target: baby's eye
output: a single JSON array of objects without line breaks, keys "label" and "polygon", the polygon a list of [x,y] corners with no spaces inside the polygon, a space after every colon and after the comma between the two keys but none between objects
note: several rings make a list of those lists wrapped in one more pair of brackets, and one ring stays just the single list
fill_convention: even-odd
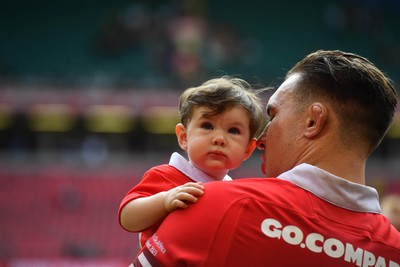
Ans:
[{"label": "baby's eye", "polygon": [[201,128],[209,130],[213,129],[213,128],[212,124],[208,122],[205,122],[201,124]]},{"label": "baby's eye", "polygon": [[238,128],[232,127],[234,128],[230,128],[228,131],[229,133],[234,134],[240,134],[240,130]]}]

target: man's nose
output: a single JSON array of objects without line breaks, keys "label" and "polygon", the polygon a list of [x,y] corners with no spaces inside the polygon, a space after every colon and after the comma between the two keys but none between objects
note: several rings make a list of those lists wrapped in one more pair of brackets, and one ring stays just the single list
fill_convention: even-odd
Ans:
[{"label": "man's nose", "polygon": [[260,150],[264,150],[265,148],[265,132],[263,132],[258,139],[256,143],[258,149]]}]

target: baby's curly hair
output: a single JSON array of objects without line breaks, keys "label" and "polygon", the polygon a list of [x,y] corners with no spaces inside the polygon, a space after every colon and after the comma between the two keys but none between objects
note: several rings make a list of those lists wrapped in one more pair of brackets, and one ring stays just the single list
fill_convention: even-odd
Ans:
[{"label": "baby's curly hair", "polygon": [[250,138],[257,137],[260,133],[265,121],[263,105],[258,93],[264,90],[255,90],[249,83],[242,79],[229,76],[221,76],[223,77],[210,79],[199,86],[189,88],[182,93],[179,100],[179,111],[181,123],[186,126],[192,118],[194,107],[205,106],[211,109],[209,116],[217,115],[223,112],[228,108],[237,107],[241,107],[248,112],[250,120]]}]

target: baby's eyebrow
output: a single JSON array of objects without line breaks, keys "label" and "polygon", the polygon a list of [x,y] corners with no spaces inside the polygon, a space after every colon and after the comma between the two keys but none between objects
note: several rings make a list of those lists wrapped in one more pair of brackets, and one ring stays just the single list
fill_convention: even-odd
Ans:
[{"label": "baby's eyebrow", "polygon": [[236,127],[244,127],[245,129],[246,126],[243,122],[239,121],[237,122],[235,122],[231,124],[231,126]]}]

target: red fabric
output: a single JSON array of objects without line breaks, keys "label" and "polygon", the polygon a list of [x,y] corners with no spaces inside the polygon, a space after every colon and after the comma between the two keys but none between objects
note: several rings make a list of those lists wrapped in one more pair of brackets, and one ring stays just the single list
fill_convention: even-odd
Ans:
[{"label": "red fabric", "polygon": [[273,178],[248,178],[229,182],[212,182],[205,184],[205,193],[196,204],[185,210],[174,211],[166,218],[154,236],[149,239],[144,249],[148,250],[162,266],[224,266],[237,267],[250,266],[254,267],[308,266],[400,266],[400,235],[383,215],[370,213],[356,212],[340,208],[325,201],[287,181]]},{"label": "red fabric", "polygon": [[[193,182],[189,177],[185,175],[174,167],[167,164],[163,164],[152,168],[145,173],[141,181],[135,186],[131,189],[123,199],[120,205],[118,213],[118,219],[121,225],[120,218],[121,210],[126,204],[134,199],[142,197],[150,196],[160,192],[169,190],[177,186],[184,184],[188,182]],[[141,232],[140,242],[143,247],[146,240],[155,232],[159,225],[159,223]]]}]

